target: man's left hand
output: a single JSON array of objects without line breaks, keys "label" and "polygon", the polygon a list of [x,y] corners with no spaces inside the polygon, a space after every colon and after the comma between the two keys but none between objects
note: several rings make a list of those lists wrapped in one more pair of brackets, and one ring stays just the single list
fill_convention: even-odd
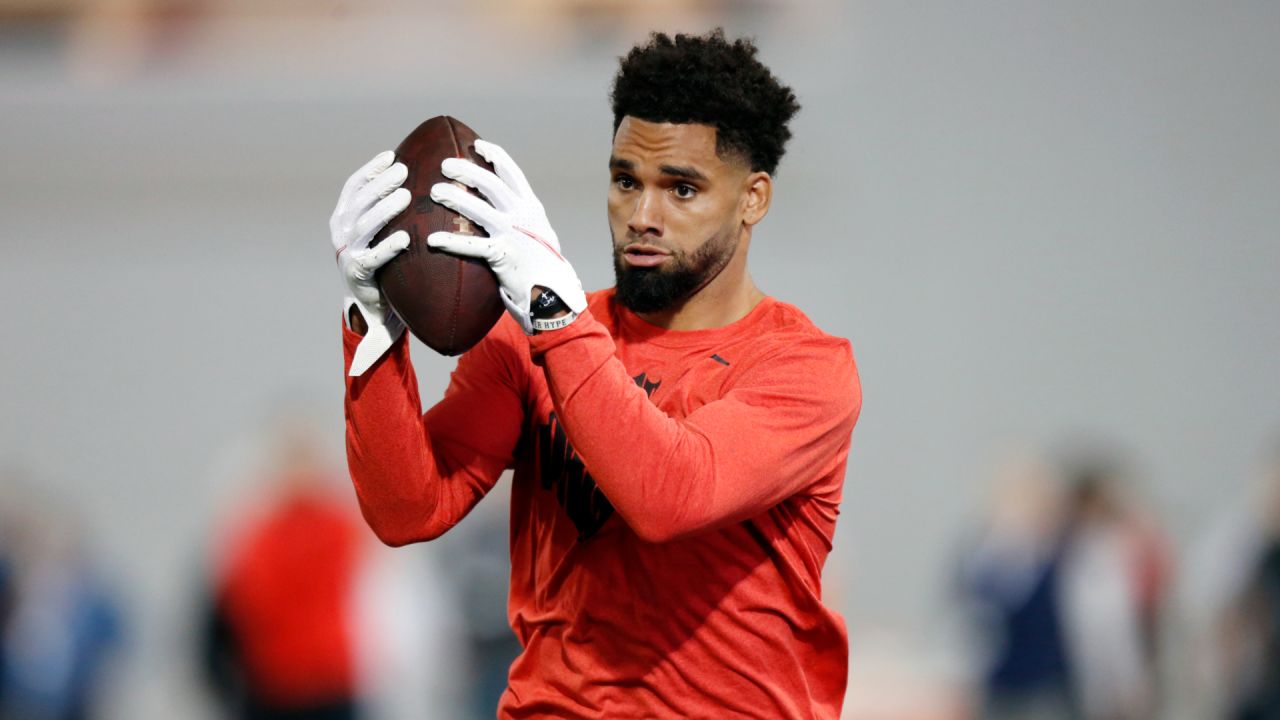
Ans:
[{"label": "man's left hand", "polygon": [[523,173],[506,152],[496,145],[476,139],[475,150],[495,167],[496,174],[464,159],[450,158],[442,162],[443,175],[481,192],[488,202],[451,183],[438,183],[431,188],[431,198],[461,214],[485,229],[489,237],[442,232],[433,233],[426,238],[429,245],[451,253],[483,259],[488,263],[499,280],[502,299],[508,310],[528,335],[533,333],[530,305],[536,286],[554,291],[576,315],[586,309],[587,303],[581,284],[570,263],[561,255],[558,239],[547,218],[543,206],[534,194]]}]

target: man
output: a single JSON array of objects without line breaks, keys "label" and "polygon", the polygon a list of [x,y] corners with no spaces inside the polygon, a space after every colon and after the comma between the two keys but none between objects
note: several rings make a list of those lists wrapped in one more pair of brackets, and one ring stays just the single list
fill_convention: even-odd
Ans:
[{"label": "man", "polygon": [[612,94],[615,122],[608,201],[617,287],[586,296],[525,176],[503,150],[480,140],[475,146],[497,173],[452,158],[442,164],[445,175],[482,192],[486,202],[451,184],[436,185],[431,196],[487,229],[488,238],[435,233],[427,239],[433,247],[486,259],[496,273],[510,315],[460,360],[444,398],[423,416],[406,342],[371,278],[409,239],[400,233],[369,249],[368,238],[408,204],[403,168],[386,152],[356,173],[346,186],[331,224],[340,267],[352,292],[346,308],[353,330],[346,331],[348,462],[364,515],[381,539],[393,545],[432,539],[459,522],[493,485],[504,468],[513,467],[509,620],[524,649],[511,668],[500,717],[698,717],[833,718],[839,715],[847,671],[847,638],[841,618],[822,603],[820,576],[834,533],[851,433],[860,408],[860,390],[849,342],[823,334],[798,309],[767,296],[752,283],[746,260],[754,228],[769,210],[775,171],[798,103],[757,59],[750,41],[727,41],[720,31],[702,37],[656,35],[623,58]]},{"label": "man", "polygon": [[333,493],[322,451],[301,425],[280,425],[272,442],[275,467],[258,483],[265,491],[253,501],[254,510],[239,508],[233,521],[219,533],[201,616],[200,657],[204,677],[228,717],[243,720],[352,720],[361,717],[357,661],[357,589],[367,564],[367,537],[350,505]]}]

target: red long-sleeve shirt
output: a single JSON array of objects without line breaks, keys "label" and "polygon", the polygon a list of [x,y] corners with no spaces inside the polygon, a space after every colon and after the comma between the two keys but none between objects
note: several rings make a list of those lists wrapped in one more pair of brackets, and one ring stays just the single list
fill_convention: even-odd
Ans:
[{"label": "red long-sleeve shirt", "polygon": [[[847,670],[847,640],[842,619],[822,603],[820,574],[832,542],[850,439],[862,399],[849,342],[822,333],[798,309],[768,297],[733,325],[679,333],[652,326],[615,302],[611,290],[592,294],[589,310],[569,327],[527,338],[508,317],[460,360],[444,398],[423,416],[405,339],[362,377],[347,379],[348,460],[364,516],[384,542],[399,544],[435,538],[462,519],[508,466],[512,468],[510,623],[525,649],[513,665],[499,711],[500,717],[695,717],[832,718],[839,716]],[[359,337],[344,333],[348,367]]]}]

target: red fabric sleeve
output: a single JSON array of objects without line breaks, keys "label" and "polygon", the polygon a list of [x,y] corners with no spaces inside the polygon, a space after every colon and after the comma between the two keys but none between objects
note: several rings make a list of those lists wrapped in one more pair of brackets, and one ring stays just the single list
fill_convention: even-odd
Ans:
[{"label": "red fabric sleeve", "polygon": [[[526,380],[518,348],[509,329],[500,324],[486,339],[461,357],[443,399],[423,415],[406,335],[401,337],[387,354],[360,377],[346,377],[346,440],[348,464],[363,516],[380,540],[394,546],[436,538],[460,521],[491,488],[509,464],[523,424]],[[343,327],[345,366],[348,370],[360,336]]]},{"label": "red fabric sleeve", "polygon": [[765,358],[746,370],[728,393],[677,421],[653,405],[615,357],[615,345],[606,328],[587,313],[567,328],[531,337],[532,359],[544,368],[553,402],[569,438],[595,480],[620,515],[643,540],[662,542],[746,519],[764,511],[788,497],[807,490],[841,463],[861,406],[861,394],[851,349],[846,341],[815,334],[788,334]]}]

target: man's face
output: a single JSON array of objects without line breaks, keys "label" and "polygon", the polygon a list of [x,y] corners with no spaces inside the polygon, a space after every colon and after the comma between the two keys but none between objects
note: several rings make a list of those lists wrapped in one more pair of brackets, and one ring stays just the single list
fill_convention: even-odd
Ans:
[{"label": "man's face", "polygon": [[722,158],[716,154],[716,130],[712,125],[655,123],[626,116],[616,132],[609,164],[611,181],[608,200],[618,301],[640,313],[666,310],[710,283],[735,255],[742,235],[744,192],[750,172],[746,162],[734,157]]}]

